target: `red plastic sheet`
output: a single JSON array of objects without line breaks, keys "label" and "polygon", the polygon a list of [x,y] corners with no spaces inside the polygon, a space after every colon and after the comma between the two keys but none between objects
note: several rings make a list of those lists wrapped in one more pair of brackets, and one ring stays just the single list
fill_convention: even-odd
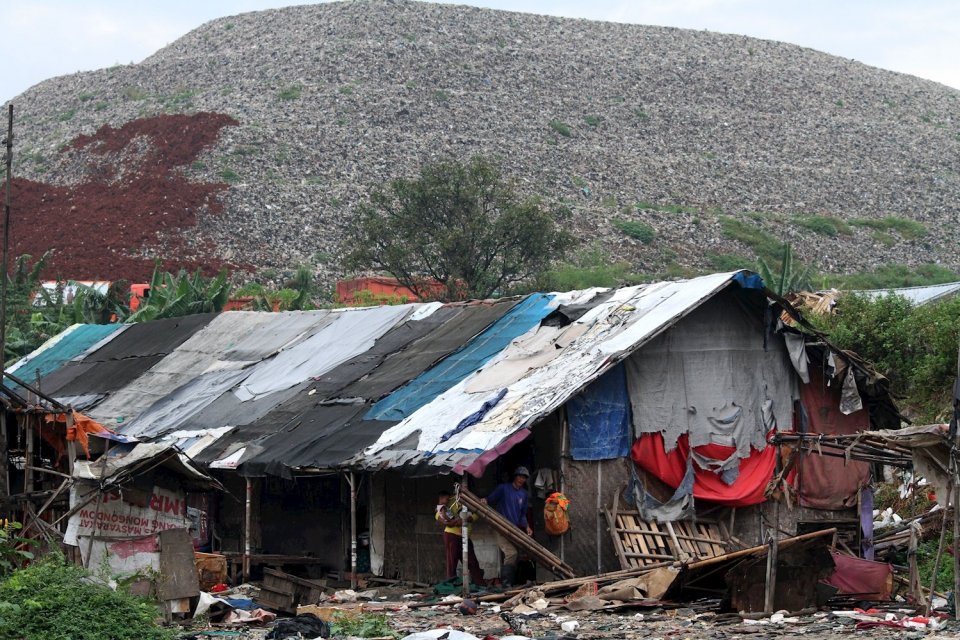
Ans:
[{"label": "red plastic sheet", "polygon": [[832,552],[832,556],[836,567],[835,572],[825,581],[829,584],[838,588],[840,594],[853,595],[865,600],[889,600],[891,595],[893,570],[890,564],[852,557],[848,555]]},{"label": "red plastic sheet", "polygon": [[[758,504],[765,501],[764,490],[771,479],[776,465],[776,447],[768,446],[760,452],[753,448],[749,457],[740,460],[738,478],[729,486],[718,473],[702,468],[694,461],[694,486],[693,493],[695,498],[724,505],[740,507]],[[631,457],[637,465],[674,489],[679,486],[686,472],[690,449],[686,433],[679,438],[675,449],[669,453],[665,452],[661,433],[643,434],[635,442],[631,451]],[[734,453],[734,447],[711,444],[695,448],[697,453],[711,459],[724,460]]]},{"label": "red plastic sheet", "polygon": [[[804,453],[800,473],[792,475],[795,486],[799,485],[800,502],[803,506],[820,509],[841,509],[856,506],[858,491],[869,483],[871,466],[867,462],[849,461],[835,457]],[[808,415],[808,433],[844,435],[870,429],[868,410],[862,409],[847,416],[839,411],[840,395],[840,384],[827,387],[819,371],[811,370],[811,383],[800,385],[800,399]]]}]

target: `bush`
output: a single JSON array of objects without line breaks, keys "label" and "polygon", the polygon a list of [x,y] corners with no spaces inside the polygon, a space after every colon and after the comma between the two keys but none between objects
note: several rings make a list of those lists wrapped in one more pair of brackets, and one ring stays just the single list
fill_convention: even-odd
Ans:
[{"label": "bush", "polygon": [[905,404],[914,410],[922,421],[936,421],[949,406],[947,395],[956,375],[957,349],[960,342],[960,298],[954,298],[938,303],[914,307],[902,296],[889,295],[874,299],[859,294],[847,294],[840,298],[835,315],[810,318],[826,331],[840,348],[852,350],[875,364],[880,371],[890,379],[893,393],[905,398]]},{"label": "bush", "polygon": [[624,234],[645,244],[648,244],[654,240],[656,236],[656,230],[650,225],[640,221],[619,219],[612,222],[613,226]]},{"label": "bush", "polygon": [[15,572],[0,583],[0,637],[30,640],[165,640],[173,637],[173,632],[159,627],[154,622],[159,614],[158,608],[144,600],[121,590],[115,591],[92,581],[89,573],[82,568],[66,564],[62,556],[56,555]]}]

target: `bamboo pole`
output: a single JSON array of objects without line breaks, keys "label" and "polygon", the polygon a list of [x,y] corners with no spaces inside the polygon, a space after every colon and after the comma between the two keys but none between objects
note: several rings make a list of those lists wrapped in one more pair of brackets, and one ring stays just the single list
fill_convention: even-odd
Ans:
[{"label": "bamboo pole", "polygon": [[576,574],[573,568],[566,564],[524,532],[521,531],[488,505],[480,501],[480,499],[465,488],[461,488],[460,494],[461,502],[475,512],[487,519],[491,526],[503,535],[511,542],[524,549],[557,575],[566,578],[573,578]]},{"label": "bamboo pole", "polygon": [[[461,521],[461,539],[462,583],[462,595],[465,600],[470,596],[469,548],[469,512],[464,505],[460,504],[461,510],[459,514]],[[467,490],[468,477],[465,471],[461,477],[461,482],[457,491]]]}]

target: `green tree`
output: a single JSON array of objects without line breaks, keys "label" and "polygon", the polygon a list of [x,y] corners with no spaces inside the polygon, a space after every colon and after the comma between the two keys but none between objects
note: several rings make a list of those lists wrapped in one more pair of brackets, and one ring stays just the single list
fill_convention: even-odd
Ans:
[{"label": "green tree", "polygon": [[[475,157],[467,163],[448,161],[425,165],[416,179],[398,178],[372,192],[368,204],[359,206],[346,240],[347,256],[345,267],[352,269],[372,269],[387,272],[422,299],[439,297],[445,300],[488,297],[502,292],[511,284],[530,279],[545,271],[570,243],[572,237],[558,225],[568,215],[566,211],[547,207],[538,197],[522,197],[513,181],[506,178],[498,164],[486,158]],[[438,296],[435,291],[437,282],[443,285],[444,291]]]}]

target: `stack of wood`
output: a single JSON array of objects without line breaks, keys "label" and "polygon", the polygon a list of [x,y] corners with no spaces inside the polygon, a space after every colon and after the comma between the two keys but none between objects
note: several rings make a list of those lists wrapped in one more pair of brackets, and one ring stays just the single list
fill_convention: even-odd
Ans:
[{"label": "stack of wood", "polygon": [[459,491],[460,501],[472,511],[484,517],[494,529],[503,535],[517,547],[523,549],[538,562],[559,577],[569,579],[576,577],[574,569],[537,542],[533,538],[508,521],[499,513],[462,486]]}]

